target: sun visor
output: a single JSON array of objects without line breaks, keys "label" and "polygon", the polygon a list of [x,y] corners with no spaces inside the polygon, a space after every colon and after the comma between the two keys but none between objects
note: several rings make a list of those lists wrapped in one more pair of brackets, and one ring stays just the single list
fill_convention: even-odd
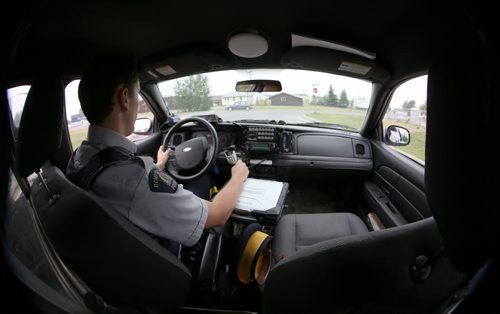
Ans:
[{"label": "sun visor", "polygon": [[227,69],[230,63],[229,59],[225,56],[223,54],[211,51],[190,51],[187,52],[162,58],[161,61],[152,62],[143,66],[141,76],[140,78],[142,82],[155,81],[162,81],[168,79],[172,79],[184,76],[187,73],[200,73],[214,71],[218,71]]},{"label": "sun visor", "polygon": [[384,82],[390,79],[390,75],[387,70],[372,60],[356,55],[344,52],[318,47],[300,46],[291,49],[282,56],[281,63],[282,65],[289,68],[327,72],[357,78],[378,82]]}]

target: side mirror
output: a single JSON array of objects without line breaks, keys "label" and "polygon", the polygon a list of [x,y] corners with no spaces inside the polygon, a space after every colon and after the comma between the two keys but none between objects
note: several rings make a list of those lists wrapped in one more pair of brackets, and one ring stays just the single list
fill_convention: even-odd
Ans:
[{"label": "side mirror", "polygon": [[134,125],[134,134],[139,134],[143,135],[148,134],[151,129],[152,125],[152,121],[148,118],[137,118]]},{"label": "side mirror", "polygon": [[409,144],[410,142],[410,133],[408,129],[399,126],[391,125],[387,127],[384,138],[384,142],[389,145],[394,146],[405,146]]},{"label": "side mirror", "polygon": [[237,82],[236,87],[236,91],[241,92],[278,92],[282,90],[282,86],[280,81],[272,80],[249,80]]}]

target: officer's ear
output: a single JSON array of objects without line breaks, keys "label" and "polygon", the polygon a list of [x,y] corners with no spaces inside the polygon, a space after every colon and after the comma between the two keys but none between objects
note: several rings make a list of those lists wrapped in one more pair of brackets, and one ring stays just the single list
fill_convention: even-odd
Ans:
[{"label": "officer's ear", "polygon": [[128,88],[123,84],[122,84],[117,87],[117,89],[115,95],[116,102],[118,103],[121,112],[122,111],[127,111],[129,108],[130,103],[129,98],[129,94],[130,92]]}]

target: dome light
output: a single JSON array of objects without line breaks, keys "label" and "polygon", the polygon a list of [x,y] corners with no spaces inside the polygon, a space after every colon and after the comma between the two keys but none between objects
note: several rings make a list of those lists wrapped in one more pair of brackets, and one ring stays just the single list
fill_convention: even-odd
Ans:
[{"label": "dome light", "polygon": [[255,58],[263,55],[267,52],[268,48],[268,43],[266,39],[261,35],[256,33],[239,33],[234,35],[229,39],[228,43],[228,47],[231,52],[236,55],[240,57],[247,58]]}]

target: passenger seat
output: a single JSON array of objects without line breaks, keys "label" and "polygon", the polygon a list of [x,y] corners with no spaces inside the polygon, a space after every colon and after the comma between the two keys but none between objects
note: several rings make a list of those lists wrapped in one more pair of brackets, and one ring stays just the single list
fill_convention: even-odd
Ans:
[{"label": "passenger seat", "polygon": [[291,214],[283,216],[279,222],[275,230],[272,250],[274,261],[277,262],[282,259],[286,258],[291,254],[301,249],[324,241],[347,236],[368,233],[367,227],[359,217],[350,213],[317,213],[315,214]]}]

